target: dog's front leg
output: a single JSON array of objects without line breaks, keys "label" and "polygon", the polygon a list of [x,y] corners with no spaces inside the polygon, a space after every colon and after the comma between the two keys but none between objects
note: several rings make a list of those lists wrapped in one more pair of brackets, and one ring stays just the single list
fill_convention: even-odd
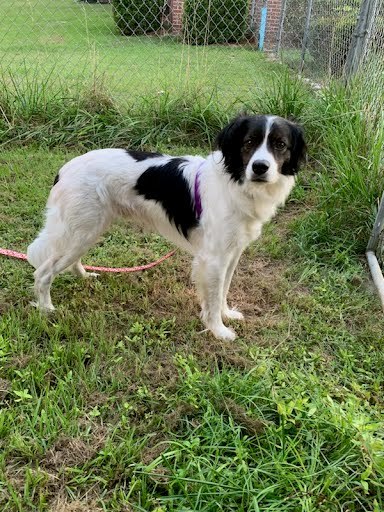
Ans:
[{"label": "dog's front leg", "polygon": [[233,252],[228,266],[226,270],[224,284],[223,288],[222,305],[222,315],[223,319],[227,318],[233,320],[243,320],[244,318],[243,314],[235,309],[230,309],[228,305],[227,298],[228,293],[233,276],[235,270],[238,264],[241,255],[243,251],[242,247],[237,247]]},{"label": "dog's front leg", "polygon": [[222,304],[226,272],[230,262],[230,259],[228,255],[218,259],[217,255],[201,254],[194,258],[192,277],[197,289],[198,296],[201,302],[201,319],[205,326],[218,338],[228,340],[234,340],[236,336],[235,332],[224,325],[222,319]]}]

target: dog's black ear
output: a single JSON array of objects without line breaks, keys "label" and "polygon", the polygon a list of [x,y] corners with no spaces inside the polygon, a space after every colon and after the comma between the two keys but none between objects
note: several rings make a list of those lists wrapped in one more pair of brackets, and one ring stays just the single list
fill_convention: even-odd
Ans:
[{"label": "dog's black ear", "polygon": [[247,132],[249,124],[249,117],[245,115],[240,115],[231,121],[218,135],[216,139],[216,147],[221,150],[224,158],[224,162],[227,170],[232,176],[235,181],[241,181],[244,172],[241,151],[245,135]]},{"label": "dog's black ear", "polygon": [[302,127],[294,123],[290,123],[291,131],[291,156],[289,161],[284,163],[282,170],[282,173],[288,175],[292,175],[296,174],[299,170],[300,166],[306,159],[306,152],[307,148]]},{"label": "dog's black ear", "polygon": [[241,137],[243,131],[245,132],[248,120],[248,116],[244,115],[240,115],[230,121],[228,125],[224,127],[218,135],[216,139],[216,147],[223,152],[228,152],[233,145],[233,142],[237,139],[235,138]]}]

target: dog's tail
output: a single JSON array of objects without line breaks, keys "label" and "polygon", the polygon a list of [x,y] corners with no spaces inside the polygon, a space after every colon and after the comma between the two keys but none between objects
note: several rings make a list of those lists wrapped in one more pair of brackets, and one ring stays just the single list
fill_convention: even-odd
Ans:
[{"label": "dog's tail", "polygon": [[27,253],[27,259],[30,264],[36,269],[43,263],[51,256],[51,252],[49,249],[49,245],[45,242],[47,242],[44,231],[42,231],[34,241],[28,246]]}]

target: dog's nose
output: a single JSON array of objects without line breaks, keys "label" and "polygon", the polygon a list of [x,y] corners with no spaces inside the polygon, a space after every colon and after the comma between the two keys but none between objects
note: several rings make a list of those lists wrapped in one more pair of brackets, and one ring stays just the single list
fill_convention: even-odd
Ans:
[{"label": "dog's nose", "polygon": [[267,172],[269,168],[269,164],[267,161],[263,160],[257,160],[252,163],[252,169],[255,175],[260,176]]}]

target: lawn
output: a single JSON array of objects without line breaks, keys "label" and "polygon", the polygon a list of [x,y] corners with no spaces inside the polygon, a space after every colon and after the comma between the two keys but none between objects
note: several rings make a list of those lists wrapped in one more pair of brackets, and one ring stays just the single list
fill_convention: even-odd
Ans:
[{"label": "lawn", "polygon": [[[265,230],[263,237],[245,252],[235,277],[230,300],[246,314],[246,322],[235,326],[240,338],[232,343],[218,341],[202,330],[194,291],[189,278],[189,257],[179,252],[161,265],[144,273],[100,276],[96,281],[82,281],[64,274],[56,279],[51,292],[58,311],[44,318],[28,304],[32,297],[32,269],[24,262],[1,258],[0,289],[0,510],[4,511],[96,512],[101,511],[296,511],[382,511],[384,471],[383,404],[384,363],[382,314],[362,259],[350,257],[341,268],[304,253],[296,242],[295,229],[313,205],[313,196],[299,183],[286,207]],[[43,205],[58,167],[75,154],[62,149],[52,150],[21,148],[3,151],[0,160],[0,246],[24,251],[41,225]],[[150,261],[171,248],[160,237],[135,232],[122,224],[109,232],[87,258],[89,262],[122,266]],[[314,175],[307,170],[301,183],[307,183]],[[184,153],[187,148],[174,148],[174,154]],[[188,148],[188,152],[202,152],[202,148]]]},{"label": "lawn", "polygon": [[97,77],[117,97],[128,99],[164,90],[177,91],[183,88],[210,90],[216,85],[221,100],[231,103],[238,97],[248,99],[271,83],[275,71],[281,68],[275,63],[269,63],[266,67],[264,56],[253,47],[227,46],[196,47],[187,45],[169,37],[126,37],[118,35],[113,21],[111,5],[90,4],[69,0],[39,0],[35,2],[26,2],[22,0],[0,0],[3,14],[0,20],[1,45],[0,68],[5,76],[11,72],[16,80],[37,74],[42,81],[53,79],[67,86],[77,86],[81,83],[88,84]]},{"label": "lawn", "polygon": [[[272,512],[380,512],[384,510],[384,350],[384,319],[362,255],[383,183],[382,154],[384,135],[380,106],[368,104],[360,89],[334,87],[315,94],[250,47],[190,47],[172,39],[116,36],[110,6],[64,0],[28,2],[2,0],[0,78],[0,246],[24,252],[42,225],[44,204],[59,166],[87,148],[127,145],[176,154],[207,153],[216,133],[239,107],[257,113],[266,111],[299,119],[305,128],[311,158],[287,204],[242,257],[229,298],[246,315],[246,322],[233,325],[239,335],[235,342],[221,342],[202,330],[195,292],[190,280],[190,258],[181,252],[149,271],[131,274],[102,274],[98,279],[83,281],[63,273],[53,283],[52,298],[58,311],[45,317],[32,307],[33,270],[27,263],[0,257],[0,510],[6,512],[126,512]],[[116,225],[85,258],[86,263],[119,267],[147,263],[168,252],[172,247],[157,235],[138,232],[121,222]]]}]

